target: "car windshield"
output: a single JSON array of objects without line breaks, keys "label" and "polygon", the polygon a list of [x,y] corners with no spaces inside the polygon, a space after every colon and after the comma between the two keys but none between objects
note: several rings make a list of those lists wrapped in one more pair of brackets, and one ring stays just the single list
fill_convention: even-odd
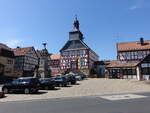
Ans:
[{"label": "car windshield", "polygon": [[79,77],[81,75],[74,75]]},{"label": "car windshield", "polygon": [[32,80],[30,79],[19,79],[19,82],[30,82]]},{"label": "car windshield", "polygon": [[56,77],[55,80],[62,80],[62,77]]},{"label": "car windshield", "polygon": [[17,80],[13,80],[12,83],[15,84],[13,83],[18,83],[19,81],[19,79],[15,79]]},{"label": "car windshield", "polygon": [[31,79],[17,79],[11,82],[14,84],[23,82],[27,82],[26,83],[31,81],[29,80]]}]

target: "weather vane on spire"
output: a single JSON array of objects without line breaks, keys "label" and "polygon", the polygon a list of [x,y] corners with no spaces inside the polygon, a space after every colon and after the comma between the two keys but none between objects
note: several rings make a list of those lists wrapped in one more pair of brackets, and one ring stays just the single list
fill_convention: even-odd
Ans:
[{"label": "weather vane on spire", "polygon": [[42,43],[45,49],[46,49],[46,47],[47,43]]},{"label": "weather vane on spire", "polygon": [[78,19],[77,20],[77,15],[75,15],[75,19],[73,25],[74,25],[74,29],[80,30],[79,29],[79,24],[80,26]]}]

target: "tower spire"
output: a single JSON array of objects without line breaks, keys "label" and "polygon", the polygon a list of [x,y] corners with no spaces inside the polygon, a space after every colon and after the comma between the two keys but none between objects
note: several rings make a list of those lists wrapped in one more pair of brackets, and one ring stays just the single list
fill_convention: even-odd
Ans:
[{"label": "tower spire", "polygon": [[79,30],[79,24],[80,26],[78,19],[77,20],[77,15],[75,15],[75,19],[73,25],[74,25],[74,29]]}]

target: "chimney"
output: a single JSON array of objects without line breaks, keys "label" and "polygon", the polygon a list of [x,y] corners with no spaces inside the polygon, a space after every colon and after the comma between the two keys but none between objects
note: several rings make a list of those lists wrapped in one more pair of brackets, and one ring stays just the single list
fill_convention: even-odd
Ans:
[{"label": "chimney", "polygon": [[142,36],[140,39],[140,44],[143,45],[144,45],[144,38]]}]

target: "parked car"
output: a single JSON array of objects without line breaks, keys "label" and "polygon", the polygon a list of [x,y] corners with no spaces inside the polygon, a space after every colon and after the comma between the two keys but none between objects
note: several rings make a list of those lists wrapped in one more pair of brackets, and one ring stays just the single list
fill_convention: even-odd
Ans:
[{"label": "parked car", "polygon": [[71,74],[66,74],[68,75],[64,75],[66,76],[69,83],[73,85],[76,84],[76,80],[75,76]]},{"label": "parked car", "polygon": [[26,94],[38,92],[40,84],[39,80],[37,79],[39,78],[33,78],[27,77],[29,78],[19,78],[3,85],[2,90],[5,94],[11,92],[18,91],[22,91]]},{"label": "parked car", "polygon": [[88,77],[84,74],[78,74],[81,75],[82,80]]},{"label": "parked car", "polygon": [[66,77],[64,76],[55,76],[57,77],[53,77],[54,81],[55,81],[55,85],[58,86],[67,86],[68,85],[68,81]]},{"label": "parked car", "polygon": [[54,79],[48,78],[41,78],[39,79],[40,83],[40,89],[45,89],[46,90],[51,89],[55,89],[55,83]]},{"label": "parked car", "polygon": [[75,76],[75,77],[77,81],[81,81],[82,80],[82,76],[78,74],[76,75]]}]

